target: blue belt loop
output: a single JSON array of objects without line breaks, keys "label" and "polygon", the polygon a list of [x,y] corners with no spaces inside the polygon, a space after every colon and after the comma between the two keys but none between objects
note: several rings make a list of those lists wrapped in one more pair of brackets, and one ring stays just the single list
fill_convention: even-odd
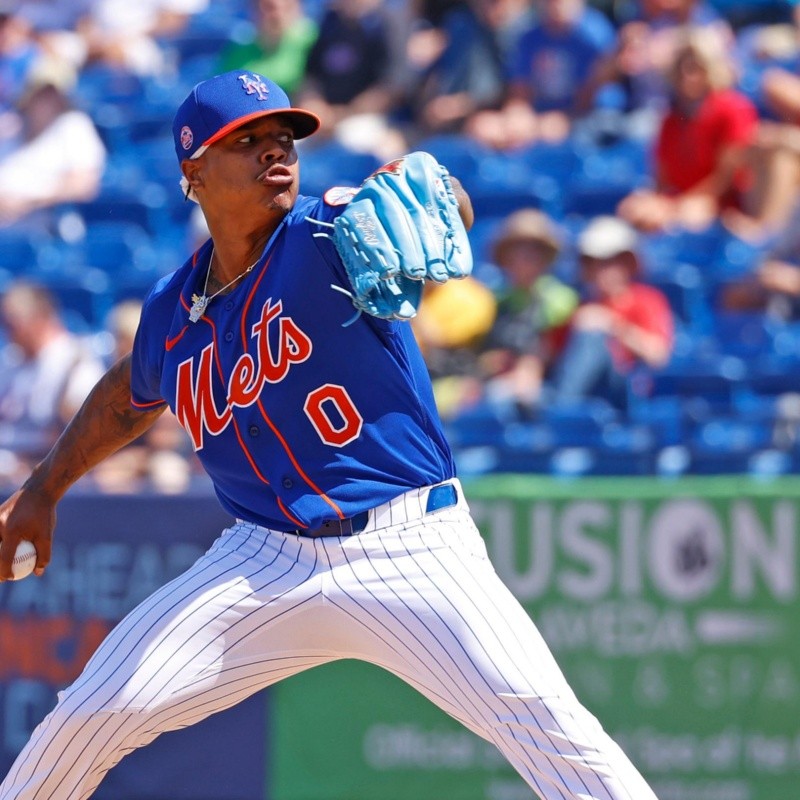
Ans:
[{"label": "blue belt loop", "polygon": [[428,495],[425,513],[430,513],[434,511],[449,507],[457,504],[458,500],[458,494],[455,486],[451,483],[446,483],[437,486],[430,490]]}]

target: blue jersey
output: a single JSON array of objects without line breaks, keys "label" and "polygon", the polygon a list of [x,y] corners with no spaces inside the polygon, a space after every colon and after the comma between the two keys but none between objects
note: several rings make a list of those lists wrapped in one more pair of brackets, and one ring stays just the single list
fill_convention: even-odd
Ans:
[{"label": "blue jersey", "polygon": [[575,95],[588,78],[596,62],[603,54],[611,51],[616,43],[615,33],[612,25],[602,13],[593,8],[586,8],[579,18],[566,30],[552,31],[542,24],[536,25],[520,36],[510,61],[509,76],[512,82],[529,85],[534,109],[541,112],[558,110],[569,111],[575,103]]},{"label": "blue jersey", "polygon": [[231,293],[215,298],[196,324],[187,319],[193,294],[201,294],[211,254],[210,241],[176,272],[157,283],[145,301],[132,355],[132,404],[142,410],[167,403],[189,435],[224,507],[236,517],[279,530],[316,527],[328,520],[346,518],[394,498],[409,489],[443,481],[455,476],[452,456],[441,429],[427,370],[408,324],[362,316],[346,327],[355,312],[347,295],[331,287],[350,288],[346,273],[330,239],[312,235],[329,230],[305,218],[331,222],[345,207],[302,195],[267,243],[260,262]]}]

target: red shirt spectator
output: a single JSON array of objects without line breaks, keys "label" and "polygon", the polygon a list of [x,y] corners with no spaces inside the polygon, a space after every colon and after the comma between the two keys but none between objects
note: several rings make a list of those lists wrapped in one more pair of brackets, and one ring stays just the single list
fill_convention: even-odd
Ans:
[{"label": "red shirt spectator", "polygon": [[[613,312],[617,325],[627,325],[653,335],[661,340],[665,351],[671,351],[674,333],[673,316],[667,299],[661,291],[654,287],[640,283],[632,283],[622,293],[609,297],[599,299],[598,303]],[[639,356],[618,337],[609,337],[608,344],[615,367],[621,372],[628,373],[639,360]]]},{"label": "red shirt spectator", "polygon": [[[748,98],[738,92],[728,89],[711,92],[702,102],[696,114],[689,118],[674,108],[664,119],[656,142],[656,158],[660,187],[669,194],[678,194],[691,190],[715,171],[721,152],[728,147],[746,147],[752,142],[758,121],[757,110]],[[721,207],[739,206],[740,195],[749,187],[750,175],[744,167],[740,167],[735,173],[730,186],[719,199]]]}]

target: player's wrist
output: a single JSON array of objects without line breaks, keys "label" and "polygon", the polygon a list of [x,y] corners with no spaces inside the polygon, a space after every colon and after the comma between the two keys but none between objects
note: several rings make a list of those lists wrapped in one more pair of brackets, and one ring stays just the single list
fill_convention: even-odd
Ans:
[{"label": "player's wrist", "polygon": [[51,471],[47,467],[46,460],[36,466],[21,487],[21,491],[38,496],[41,501],[54,506],[63,496],[71,484],[56,480]]}]

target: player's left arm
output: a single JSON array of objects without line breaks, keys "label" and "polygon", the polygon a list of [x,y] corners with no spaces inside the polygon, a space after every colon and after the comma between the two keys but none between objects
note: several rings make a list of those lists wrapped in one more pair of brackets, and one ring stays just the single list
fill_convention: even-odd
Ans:
[{"label": "player's left arm", "polygon": [[474,212],[470,197],[459,180],[454,176],[450,174],[450,179],[453,190],[458,206],[458,211],[461,218],[467,231],[471,230],[474,223]]}]

